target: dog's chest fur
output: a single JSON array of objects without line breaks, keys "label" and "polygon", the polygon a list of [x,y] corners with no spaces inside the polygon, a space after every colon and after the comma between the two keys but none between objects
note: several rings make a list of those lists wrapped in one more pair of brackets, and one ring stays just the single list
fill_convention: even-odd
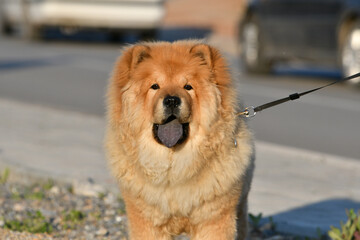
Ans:
[{"label": "dog's chest fur", "polygon": [[[187,216],[196,215],[197,210],[200,216],[202,202],[208,201],[218,200],[219,196],[227,194],[228,190],[234,187],[239,179],[239,172],[248,165],[248,157],[243,159],[235,153],[239,150],[233,147],[234,154],[222,154],[221,147],[218,152],[212,154],[208,153],[208,156],[203,156],[199,153],[199,149],[194,148],[194,143],[189,142],[179,151],[171,151],[161,146],[158,149],[150,143],[139,146],[139,151],[138,155],[139,167],[137,172],[128,172],[129,177],[124,176],[122,180],[129,180],[123,185],[131,186],[131,191],[137,195],[141,196],[142,201],[144,201],[153,208],[151,212],[157,209],[162,218],[156,217],[161,225],[161,221],[168,221],[171,216]],[[230,149],[224,149],[224,152],[228,153]]]}]

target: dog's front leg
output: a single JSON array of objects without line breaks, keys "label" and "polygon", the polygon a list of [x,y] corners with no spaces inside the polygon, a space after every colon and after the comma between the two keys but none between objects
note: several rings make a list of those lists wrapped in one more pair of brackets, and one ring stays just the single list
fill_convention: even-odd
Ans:
[{"label": "dog's front leg", "polygon": [[160,226],[154,226],[153,222],[146,218],[140,208],[130,199],[124,198],[126,206],[126,210],[129,224],[129,234],[130,240],[170,240],[172,239],[171,235],[167,232],[164,227]]},{"label": "dog's front leg", "polygon": [[202,223],[194,227],[191,236],[191,240],[234,240],[236,235],[236,220],[235,209],[233,210],[229,210],[225,212],[213,219]]}]

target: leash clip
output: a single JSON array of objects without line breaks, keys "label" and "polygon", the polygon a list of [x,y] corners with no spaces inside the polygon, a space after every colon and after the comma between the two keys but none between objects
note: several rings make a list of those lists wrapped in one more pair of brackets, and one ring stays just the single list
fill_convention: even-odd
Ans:
[{"label": "leash clip", "polygon": [[359,72],[355,74],[347,77],[340,80],[335,81],[323,86],[312,89],[304,92],[298,93],[294,93],[290,95],[287,97],[283,98],[255,107],[251,106],[247,107],[244,111],[237,113],[236,116],[245,115],[246,118],[251,118],[255,116],[257,112],[259,112],[265,109],[267,109],[286,102],[291,100],[295,100],[300,98],[300,97],[313,92],[317,91],[326,87],[328,87],[337,83],[343,82],[349,80],[360,77],[360,72]]},{"label": "leash clip", "polygon": [[237,114],[238,115],[245,115],[246,118],[251,118],[255,116],[256,114],[255,107],[253,106],[248,106],[250,107],[246,107],[245,110]]}]

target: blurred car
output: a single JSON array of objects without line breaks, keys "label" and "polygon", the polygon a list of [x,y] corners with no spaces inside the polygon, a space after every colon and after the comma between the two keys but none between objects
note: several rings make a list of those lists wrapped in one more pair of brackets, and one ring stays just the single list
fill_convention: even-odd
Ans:
[{"label": "blurred car", "polygon": [[3,34],[11,34],[17,26],[23,30],[25,36],[31,39],[36,38],[40,38],[42,30],[46,27],[60,27],[70,32],[77,29],[90,28],[111,30],[112,32],[127,30],[134,30],[142,32],[144,34],[152,34],[160,24],[164,14],[164,0],[0,0],[0,18],[1,30]]},{"label": "blurred car", "polygon": [[[240,26],[240,44],[244,65],[249,72],[260,72],[265,73],[270,71],[275,63],[282,61],[299,61],[318,66],[339,67],[345,76],[360,72],[360,0],[254,0],[249,2],[244,18]],[[359,83],[358,78],[352,83]]]}]

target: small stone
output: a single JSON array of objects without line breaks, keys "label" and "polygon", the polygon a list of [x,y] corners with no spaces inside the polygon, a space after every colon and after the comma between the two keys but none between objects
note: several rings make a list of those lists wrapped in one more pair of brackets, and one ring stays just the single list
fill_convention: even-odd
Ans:
[{"label": "small stone", "polygon": [[5,223],[3,220],[0,220],[0,228],[4,227]]},{"label": "small stone", "polygon": [[43,215],[48,218],[52,218],[52,219],[56,218],[57,214],[56,211],[47,210],[45,209],[41,209],[41,211],[42,215]]},{"label": "small stone", "polygon": [[108,235],[109,231],[108,233],[108,230],[103,227],[100,228],[100,229],[96,231],[96,235],[99,236],[104,236]]},{"label": "small stone", "polygon": [[91,231],[92,229],[92,227],[88,225],[85,225],[84,229],[86,230],[84,231]]},{"label": "small stone", "polygon": [[116,216],[115,221],[118,223],[122,222],[124,219],[122,216]]},{"label": "small stone", "polygon": [[54,195],[59,195],[61,191],[59,187],[58,186],[54,186],[50,189],[50,193]]},{"label": "small stone", "polygon": [[58,225],[62,222],[62,221],[61,217],[58,216],[54,218],[53,223],[53,224]]},{"label": "small stone", "polygon": [[13,210],[17,212],[21,212],[25,210],[25,208],[26,208],[24,204],[16,203],[15,205],[14,203]]},{"label": "small stone", "polygon": [[117,200],[115,196],[113,195],[115,194],[109,193],[108,193],[106,197],[104,199],[104,203],[108,205],[110,205],[114,204]]},{"label": "small stone", "polygon": [[19,221],[23,221],[25,217],[23,214],[16,214],[15,213],[14,218]]},{"label": "small stone", "polygon": [[105,188],[99,185],[93,183],[87,182],[75,182],[73,185],[73,190],[75,194],[81,195],[89,197],[98,197],[100,193],[101,194],[105,192],[106,192]]},{"label": "small stone", "polygon": [[94,233],[86,233],[85,237],[86,236],[85,240],[86,239],[87,240],[96,240],[96,237]]},{"label": "small stone", "polygon": [[77,232],[75,231],[71,231],[70,234],[69,232],[67,237],[69,237],[69,239],[75,239],[77,236]]},{"label": "small stone", "polygon": [[116,211],[112,209],[109,209],[105,210],[105,215],[110,216],[112,216],[116,214]]}]

